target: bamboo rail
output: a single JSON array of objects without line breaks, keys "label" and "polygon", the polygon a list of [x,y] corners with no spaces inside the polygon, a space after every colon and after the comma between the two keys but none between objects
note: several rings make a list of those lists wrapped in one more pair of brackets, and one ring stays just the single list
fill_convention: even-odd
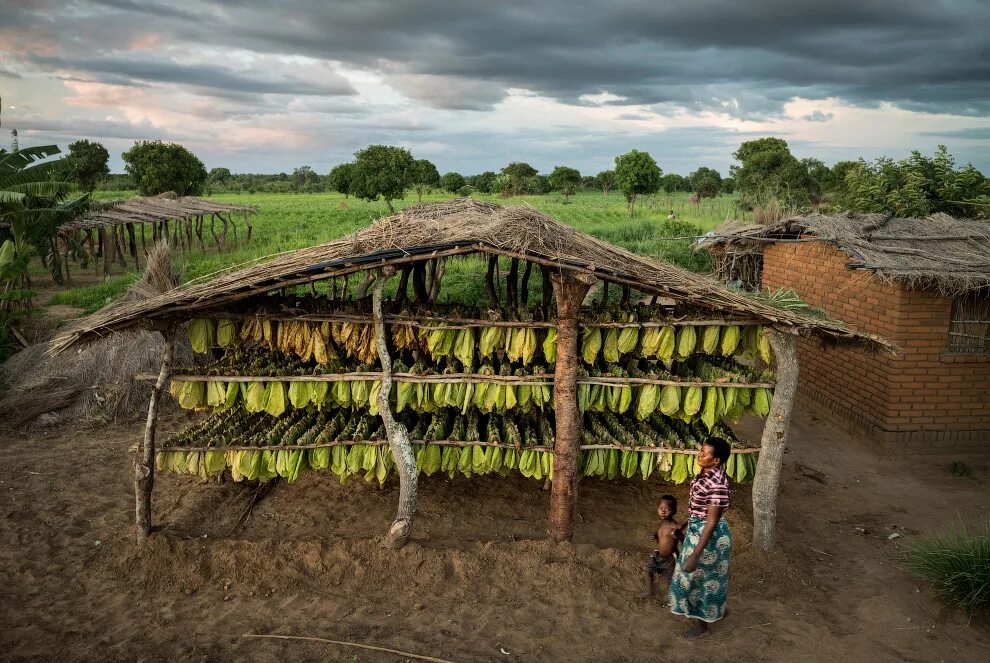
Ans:
[{"label": "bamboo rail", "polygon": [[[375,380],[380,379],[381,372],[355,372],[351,373],[332,373],[320,375],[246,376],[172,375],[172,381],[184,382],[271,382],[275,381],[288,382],[329,382]],[[399,382],[432,384],[439,383],[476,383],[543,385],[553,385],[553,374],[533,377],[472,374],[440,374],[430,375],[406,373],[394,373],[393,378]],[[775,383],[759,383],[681,380],[626,377],[602,377],[578,378],[576,383],[609,386],[638,385],[669,385],[685,387],[729,387],[753,389],[758,388],[775,388]],[[155,379],[156,375],[143,373],[135,376],[135,379],[145,381]]]},{"label": "bamboo rail", "polygon": [[[318,444],[288,445],[246,446],[233,445],[217,447],[172,446],[159,448],[158,453],[175,451],[190,452],[217,451],[250,451],[303,450],[357,445],[384,446],[388,444],[387,440],[360,440],[356,441],[342,440]],[[458,447],[483,446],[522,451],[529,450],[553,453],[553,447],[545,446],[516,446],[512,444],[465,440],[439,440],[435,441],[419,440],[411,440],[412,444]],[[650,453],[669,453],[687,455],[697,455],[700,450],[666,447],[636,447],[624,445],[602,444],[581,445],[579,450],[613,449],[623,451],[632,451]],[[756,447],[732,448],[730,453],[759,453],[760,448]]]},{"label": "bamboo rail", "polygon": [[[518,328],[557,328],[556,321],[502,320],[490,320],[471,318],[457,318],[438,316],[426,316],[412,317],[395,314],[384,315],[385,323],[405,325],[430,329],[457,329],[495,327]],[[265,319],[275,321],[350,322],[360,324],[373,324],[373,317],[346,313],[304,313],[297,315],[291,315],[287,313],[268,313],[240,314],[225,312],[204,312],[201,317],[238,320],[253,318]],[[627,322],[604,322],[588,320],[578,320],[579,326],[594,328],[655,328],[685,326],[749,326],[763,324],[763,321],[752,319],[735,320],[731,319],[679,319],[663,321],[659,320]]]}]

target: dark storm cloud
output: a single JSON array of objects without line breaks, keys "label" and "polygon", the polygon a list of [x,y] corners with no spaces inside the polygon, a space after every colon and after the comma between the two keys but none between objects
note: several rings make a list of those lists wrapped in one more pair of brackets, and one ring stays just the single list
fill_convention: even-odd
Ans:
[{"label": "dark storm cloud", "polygon": [[57,57],[34,55],[27,59],[36,66],[85,72],[97,80],[118,85],[137,81],[181,84],[206,89],[230,92],[236,95],[261,94],[318,95],[345,95],[356,94],[350,84],[336,74],[329,73],[324,81],[315,83],[290,77],[271,78],[258,72],[240,72],[227,68],[204,64],[181,64],[167,60],[136,59],[119,57],[81,58],[68,59]]},{"label": "dark storm cloud", "polygon": [[[509,88],[521,88],[570,102],[605,89],[640,104],[723,111],[742,117],[758,118],[780,112],[782,104],[794,96],[813,98],[837,97],[867,107],[887,101],[909,109],[976,115],[990,113],[990,46],[984,30],[990,23],[990,4],[982,0],[770,0],[675,0],[661,3],[644,0],[575,3],[568,0],[546,0],[538,4],[463,0],[453,12],[447,0],[325,2],[314,0],[280,3],[258,0],[238,2],[139,3],[128,0],[107,0],[94,4],[76,0],[66,12],[47,12],[49,26],[62,21],[75,38],[60,45],[75,56],[126,44],[128,34],[148,30],[162,33],[168,43],[201,43],[273,54],[295,54],[383,71],[405,95],[438,108],[482,110],[498,102]],[[142,65],[112,67],[98,58],[83,57],[98,73],[209,86],[289,90],[313,93],[309,83],[259,81],[230,72]],[[23,26],[23,15],[9,20]]]}]

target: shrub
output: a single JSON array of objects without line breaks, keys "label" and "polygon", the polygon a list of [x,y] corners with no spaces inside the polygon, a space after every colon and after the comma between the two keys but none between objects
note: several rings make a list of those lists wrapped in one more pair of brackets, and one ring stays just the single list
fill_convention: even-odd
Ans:
[{"label": "shrub", "polygon": [[990,518],[974,529],[961,525],[918,540],[909,545],[903,553],[906,564],[912,572],[928,581],[941,599],[949,605],[962,608],[969,616],[987,610],[990,605]]}]

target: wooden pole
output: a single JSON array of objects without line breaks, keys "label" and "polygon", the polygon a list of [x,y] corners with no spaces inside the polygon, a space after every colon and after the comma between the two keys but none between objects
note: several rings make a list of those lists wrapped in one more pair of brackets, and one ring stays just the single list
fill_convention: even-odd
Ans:
[{"label": "wooden pole", "polygon": [[381,388],[377,397],[378,408],[398,472],[400,481],[400,492],[397,513],[386,537],[386,542],[393,550],[402,547],[408,540],[411,534],[417,499],[418,478],[415,458],[410,441],[409,433],[405,426],[395,419],[390,409],[390,394],[392,386],[392,363],[388,350],[382,306],[382,296],[384,284],[395,272],[394,268],[386,267],[380,273],[375,281],[372,293],[372,307],[374,319],[377,350],[382,367]]},{"label": "wooden pole", "polygon": [[557,302],[557,353],[554,378],[554,410],[556,421],[552,484],[548,520],[548,534],[551,539],[557,541],[570,540],[573,535],[573,523],[576,505],[578,458],[581,440],[581,417],[577,402],[578,332],[577,315],[591,284],[587,281],[579,280],[566,274],[554,274],[552,280]]},{"label": "wooden pole", "polygon": [[130,254],[134,262],[135,270],[139,270],[139,263],[137,251],[136,235],[133,223],[126,224],[126,228],[128,239],[128,246]]},{"label": "wooden pole", "polygon": [[763,432],[752,492],[754,518],[753,543],[759,548],[768,552],[773,548],[775,537],[776,503],[784,452],[791,415],[792,407],[798,384],[799,366],[796,334],[779,331],[765,326],[764,331],[770,343],[776,363],[777,382],[766,423]]},{"label": "wooden pole", "polygon": [[143,542],[150,535],[152,527],[152,507],[151,502],[155,476],[155,438],[159,405],[162,393],[171,371],[173,361],[175,330],[171,328],[163,331],[165,341],[160,373],[151,393],[143,442],[139,450],[140,456],[134,463],[135,480],[136,521],[138,540]]}]

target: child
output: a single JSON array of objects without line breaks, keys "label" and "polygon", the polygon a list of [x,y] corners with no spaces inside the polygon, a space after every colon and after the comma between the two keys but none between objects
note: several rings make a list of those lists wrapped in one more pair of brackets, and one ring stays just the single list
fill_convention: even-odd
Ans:
[{"label": "child", "polygon": [[677,509],[677,499],[670,495],[663,495],[660,499],[657,510],[660,520],[657,530],[652,536],[657,545],[649,559],[645,569],[647,576],[647,589],[640,597],[645,598],[655,596],[657,588],[657,576],[661,576],[668,587],[671,580],[675,566],[677,549],[682,536],[681,529],[674,519]]}]

